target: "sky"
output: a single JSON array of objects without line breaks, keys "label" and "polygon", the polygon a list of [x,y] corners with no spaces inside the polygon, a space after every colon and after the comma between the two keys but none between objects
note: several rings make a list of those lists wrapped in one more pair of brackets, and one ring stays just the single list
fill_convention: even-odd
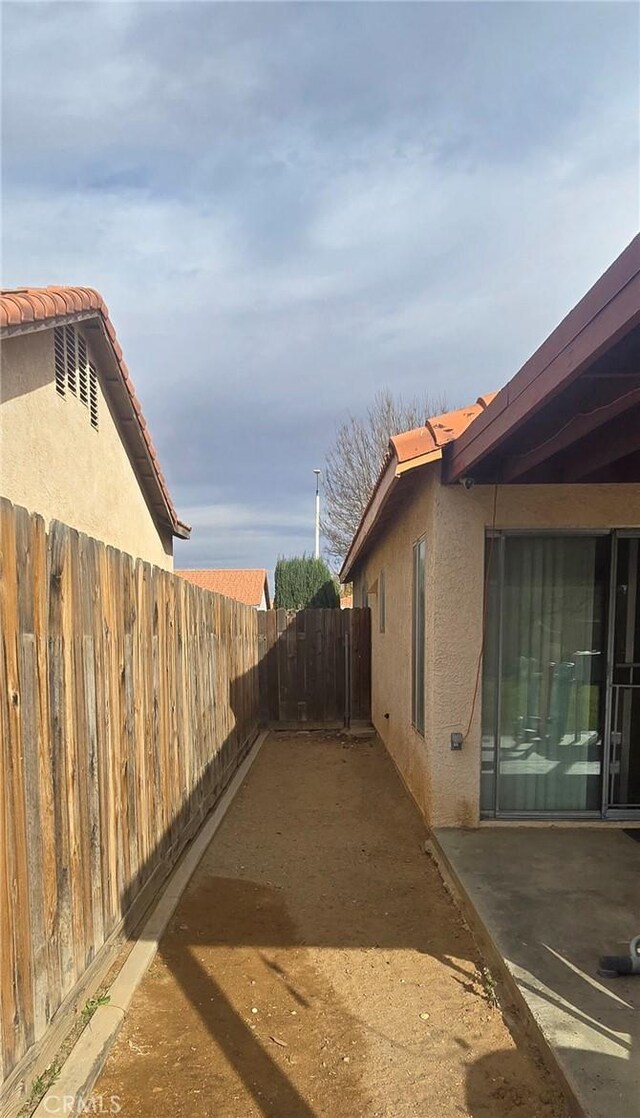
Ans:
[{"label": "sky", "polygon": [[637,232],[639,213],[639,7],[634,3],[222,3],[186,2],[36,3],[15,1],[2,4],[2,286],[69,284],[97,287],[109,308],[179,514],[194,527],[190,542],[176,544],[176,566],[274,566],[277,557],[313,550],[314,477],[346,413],[361,414],[381,387],[407,396],[444,393],[453,408],[505,384]]}]

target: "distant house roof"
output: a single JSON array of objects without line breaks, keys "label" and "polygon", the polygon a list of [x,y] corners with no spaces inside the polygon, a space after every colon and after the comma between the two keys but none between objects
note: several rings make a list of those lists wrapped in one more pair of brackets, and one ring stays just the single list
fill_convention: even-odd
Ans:
[{"label": "distant house roof", "polygon": [[105,354],[105,367],[102,378],[133,464],[151,508],[157,519],[171,529],[172,534],[181,538],[189,538],[190,528],[179,519],[159,464],[159,460],[105,302],[99,292],[92,288],[61,286],[42,288],[24,288],[0,291],[0,337],[4,338],[66,324],[92,320],[99,328],[99,336],[93,339]]},{"label": "distant house roof", "polygon": [[388,510],[389,500],[401,477],[411,470],[442,458],[443,447],[461,435],[486,409],[497,394],[491,393],[479,397],[476,403],[468,407],[429,418],[424,426],[392,436],[383,465],[348,551],[340,575],[342,582],[349,581],[354,564],[368,541],[373,528],[379,526],[383,512]]},{"label": "distant house roof", "polygon": [[198,570],[179,570],[174,573],[202,588],[215,592],[252,606],[260,607],[264,598],[267,608],[270,608],[270,600],[267,573],[266,569],[200,569]]}]

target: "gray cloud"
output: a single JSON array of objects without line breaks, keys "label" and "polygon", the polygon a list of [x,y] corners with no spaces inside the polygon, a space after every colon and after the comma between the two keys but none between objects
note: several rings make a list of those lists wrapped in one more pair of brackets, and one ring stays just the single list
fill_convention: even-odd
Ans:
[{"label": "gray cloud", "polygon": [[176,499],[195,521],[194,541],[181,549],[180,562],[272,565],[278,552],[310,544],[312,474],[343,411],[362,408],[385,383],[407,394],[446,389],[452,404],[463,403],[506,380],[635,233],[638,216],[638,9],[633,4],[221,4],[199,3],[17,4],[4,3],[3,130],[3,255],[5,284],[72,282],[98,286],[109,305]]}]

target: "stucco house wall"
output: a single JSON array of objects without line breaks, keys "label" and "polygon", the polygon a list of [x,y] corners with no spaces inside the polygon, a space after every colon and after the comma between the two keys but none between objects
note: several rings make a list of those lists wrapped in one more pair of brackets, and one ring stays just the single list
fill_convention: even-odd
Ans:
[{"label": "stucco house wall", "polygon": [[55,388],[54,331],[50,328],[4,339],[1,349],[0,402],[0,493],[12,501],[42,515],[47,522],[54,518],[126,552],[169,570],[173,567],[171,531],[161,534],[148,506],[102,388],[100,366],[92,350],[89,330],[82,332],[98,374],[98,430],[91,426],[88,409],[75,395],[60,396]]},{"label": "stucco house wall", "polygon": [[[434,475],[424,470],[424,485],[392,523],[358,568],[354,583],[354,604],[371,606],[372,676],[372,720],[391,755],[403,779],[425,817],[429,819],[432,813],[430,761],[428,747],[428,732],[424,739],[413,727],[411,717],[412,573],[414,542],[424,535],[427,541],[427,585],[432,586],[431,559],[432,522]],[[378,593],[368,594],[367,590],[378,582],[381,571],[385,573],[385,630],[380,633]],[[427,601],[427,630],[425,638],[427,656],[433,652],[433,642],[429,629],[432,612]],[[431,664],[427,661],[425,671],[426,680],[432,679]],[[432,705],[427,691],[426,714],[427,719]]]},{"label": "stucco house wall", "polygon": [[[364,589],[375,585],[382,567],[385,572],[386,617],[384,634],[379,632],[377,594],[368,597],[372,610],[372,714],[374,723],[411,793],[430,826],[473,826],[479,822],[481,686],[471,715],[482,647],[485,535],[494,522],[495,486],[476,486],[470,490],[440,484],[440,463],[423,468],[423,480],[414,498],[396,514],[359,566],[354,578],[356,601],[361,601]],[[640,526],[640,485],[636,485],[498,486],[495,513],[496,529],[589,529],[634,528]],[[412,547],[421,535],[427,537],[425,655],[425,738],[411,726]],[[451,732],[466,732],[471,719],[470,731],[461,751],[450,750]]]}]

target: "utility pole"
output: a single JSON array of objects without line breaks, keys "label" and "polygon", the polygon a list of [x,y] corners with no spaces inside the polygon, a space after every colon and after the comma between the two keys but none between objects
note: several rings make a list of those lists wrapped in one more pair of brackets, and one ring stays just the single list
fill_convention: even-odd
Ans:
[{"label": "utility pole", "polygon": [[316,477],[315,504],[315,557],[317,560],[320,556],[320,501],[319,482],[321,471],[318,469],[314,469],[314,473]]}]

